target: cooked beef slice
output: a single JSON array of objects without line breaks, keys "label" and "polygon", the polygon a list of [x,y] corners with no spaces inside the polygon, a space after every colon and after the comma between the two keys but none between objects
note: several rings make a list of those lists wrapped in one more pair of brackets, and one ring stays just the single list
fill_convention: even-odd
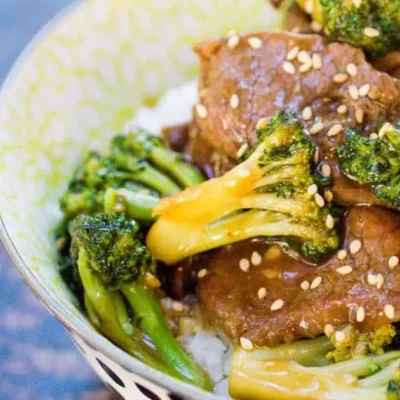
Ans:
[{"label": "cooked beef slice", "polygon": [[373,66],[377,69],[386,72],[392,76],[396,78],[400,78],[400,51],[394,51],[389,53],[382,57],[373,60]]},{"label": "cooked beef slice", "polygon": [[[203,42],[194,47],[200,58],[201,68],[199,89],[200,101],[207,111],[206,116],[195,113],[195,121],[200,137],[219,153],[236,160],[238,149],[245,143],[252,145],[255,141],[255,128],[258,120],[262,117],[271,117],[281,110],[292,110],[296,112],[310,131],[315,123],[323,122],[323,129],[313,136],[321,151],[321,160],[324,159],[332,165],[334,186],[333,190],[336,200],[344,205],[363,204],[379,204],[369,187],[362,187],[341,174],[332,150],[343,138],[343,131],[334,136],[328,137],[327,133],[332,126],[339,124],[345,129],[351,127],[362,129],[366,135],[376,131],[378,124],[383,121],[397,119],[400,114],[400,82],[386,73],[375,70],[365,59],[363,52],[346,44],[336,43],[326,44],[320,35],[304,35],[285,32],[268,32],[242,36],[238,45],[232,48],[228,46],[228,39],[224,38]],[[295,59],[288,64],[287,55],[296,46],[310,57],[321,60],[321,66],[301,72],[303,63]],[[302,118],[302,112],[306,106],[312,109],[312,118],[307,121]],[[357,70],[354,76],[348,74],[346,67],[353,63]],[[347,80],[341,83],[335,82],[338,74],[346,74]],[[231,98],[238,95],[238,107],[232,107]],[[347,111],[341,115],[337,110],[339,106],[347,106]],[[368,87],[363,85],[369,85],[368,94],[357,94],[360,88],[365,91]],[[350,91],[356,91],[357,98],[353,98]]]},{"label": "cooked beef slice", "polygon": [[190,125],[186,123],[177,125],[165,127],[162,130],[162,135],[164,143],[171,149],[177,152],[185,152],[189,142],[189,133]]},{"label": "cooked beef slice", "polygon": [[294,2],[288,9],[285,14],[284,19],[284,24],[283,26],[285,30],[297,33],[313,33],[311,26],[311,21],[308,15]]},{"label": "cooked beef slice", "polygon": [[[345,241],[343,247],[348,253],[344,260],[340,261],[336,255],[322,266],[316,267],[290,257],[284,253],[276,254],[276,247],[272,255],[270,249],[265,252],[265,242],[246,242],[221,249],[215,252],[208,265],[208,274],[198,282],[198,295],[205,314],[213,325],[222,330],[232,339],[237,339],[243,336],[249,339],[257,346],[270,346],[293,341],[300,338],[313,338],[322,334],[327,323],[338,326],[349,322],[362,329],[372,329],[391,322],[384,314],[384,307],[387,303],[395,307],[395,321],[400,320],[400,266],[390,269],[387,262],[391,256],[400,256],[400,216],[384,208],[360,206],[352,208],[347,214],[345,224]],[[245,258],[250,259],[254,250],[263,255],[261,264],[257,266],[251,265],[247,273],[239,268],[240,259]],[[350,244],[355,240],[360,240],[363,247],[355,254],[350,254]],[[376,277],[381,273],[382,287],[370,284],[368,278],[369,273]],[[361,322],[356,322],[356,309],[361,306],[365,307],[365,319]],[[305,290],[300,285],[307,280],[311,284],[321,277],[319,286]],[[271,305],[278,299],[283,299],[283,307],[275,311],[271,311]],[[347,265],[353,269],[350,273],[343,275],[336,270]],[[266,296],[260,299],[257,294],[260,288],[266,288]]]}]

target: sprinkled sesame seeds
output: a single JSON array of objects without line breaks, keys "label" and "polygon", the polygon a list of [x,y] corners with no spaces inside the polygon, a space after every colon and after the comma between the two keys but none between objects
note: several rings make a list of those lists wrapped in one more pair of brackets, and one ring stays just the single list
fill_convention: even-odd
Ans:
[{"label": "sprinkled sesame seeds", "polygon": [[232,49],[233,48],[237,46],[239,44],[240,38],[238,35],[233,35],[228,38],[227,46]]},{"label": "sprinkled sesame seeds", "polygon": [[356,77],[357,73],[358,70],[356,65],[352,63],[351,63],[346,66],[346,70],[349,75],[354,77],[355,75]]},{"label": "sprinkled sesame seeds", "polygon": [[301,286],[301,290],[302,288],[305,292],[306,291],[310,288],[310,283],[307,281],[303,281],[300,286]]},{"label": "sprinkled sesame seeds", "polygon": [[302,64],[299,68],[299,71],[302,73],[308,72],[312,67],[312,62],[308,62],[310,63],[306,63]]},{"label": "sprinkled sesame seeds", "polygon": [[200,118],[204,119],[206,118],[208,114],[207,110],[205,106],[201,104],[197,104],[196,106],[196,110],[197,114]]},{"label": "sprinkled sesame seeds", "polygon": [[339,260],[343,260],[345,259],[347,255],[347,251],[343,249],[341,251],[340,249],[337,255],[337,257]]},{"label": "sprinkled sesame seeds", "polygon": [[343,265],[345,266],[338,267],[336,270],[339,274],[344,275],[350,274],[353,270],[353,268],[349,265]]},{"label": "sprinkled sesame seeds", "polygon": [[373,285],[373,286],[377,285],[378,281],[378,279],[377,275],[375,275],[371,273],[369,273],[367,277],[368,284]]},{"label": "sprinkled sesame seeds", "polygon": [[310,56],[306,51],[303,50],[299,52],[297,56],[298,61],[305,64],[312,64],[312,60]]},{"label": "sprinkled sesame seeds", "polygon": [[313,0],[307,0],[304,7],[306,12],[309,14],[312,14],[314,10],[314,4]]},{"label": "sprinkled sesame seeds", "polygon": [[318,276],[312,281],[312,282],[310,286],[310,289],[315,289],[320,285],[322,281],[322,277]]},{"label": "sprinkled sesame seeds", "polygon": [[308,106],[303,109],[302,116],[305,121],[307,121],[311,120],[312,116],[312,109]]},{"label": "sprinkled sesame seeds", "polygon": [[359,96],[362,97],[366,97],[368,95],[370,88],[370,84],[367,83],[367,84],[362,85],[359,89]]},{"label": "sprinkled sesame seeds", "polygon": [[384,312],[385,316],[389,319],[394,319],[395,315],[395,311],[394,307],[390,304],[386,304],[384,307]]},{"label": "sprinkled sesame seeds", "polygon": [[243,143],[239,149],[238,150],[236,154],[237,156],[237,158],[239,158],[245,153],[248,148],[248,144],[247,143]]},{"label": "sprinkled sesame seeds", "polygon": [[356,316],[356,321],[359,322],[363,322],[365,318],[365,308],[363,306],[359,306],[357,309]]},{"label": "sprinkled sesame seeds", "polygon": [[325,201],[326,200],[329,204],[333,199],[333,193],[331,191],[327,190],[324,194]]},{"label": "sprinkled sesame seeds", "polygon": [[184,308],[183,304],[177,301],[173,301],[172,306],[172,308],[174,311],[181,312],[185,309]]},{"label": "sprinkled sesame seeds", "polygon": [[342,125],[340,124],[334,124],[329,130],[327,133],[328,138],[329,137],[332,137],[338,135],[343,129]]},{"label": "sprinkled sesame seeds", "polygon": [[204,268],[200,270],[197,275],[199,279],[201,279],[205,277],[207,275],[208,271],[206,268]]},{"label": "sprinkled sesame seeds", "polygon": [[310,195],[315,195],[317,193],[318,189],[318,188],[316,184],[313,184],[308,187],[307,192]]},{"label": "sprinkled sesame seeds", "polygon": [[248,259],[244,258],[240,260],[239,265],[240,269],[244,272],[248,272],[250,267],[250,263]]},{"label": "sprinkled sesame seeds", "polygon": [[322,68],[322,62],[321,57],[317,54],[313,54],[312,59],[312,64],[314,69],[317,70]]},{"label": "sprinkled sesame seeds", "polygon": [[334,335],[335,335],[335,341],[339,343],[344,341],[345,339],[345,333],[341,331],[336,331]]},{"label": "sprinkled sesame seeds", "polygon": [[318,193],[317,192],[314,196],[315,201],[317,205],[321,208],[324,207],[325,203],[325,202],[322,196]]},{"label": "sprinkled sesame seeds", "polygon": [[286,59],[289,61],[293,61],[297,56],[300,50],[299,46],[294,46],[287,54]]},{"label": "sprinkled sesame seeds", "polygon": [[355,117],[356,121],[358,124],[362,124],[364,121],[364,111],[362,109],[358,108],[357,108],[355,112]]},{"label": "sprinkled sesame seeds", "polygon": [[394,126],[390,123],[385,123],[381,128],[378,133],[379,138],[381,138],[388,132],[395,130]]},{"label": "sprinkled sesame seeds", "polygon": [[399,257],[395,256],[391,256],[388,261],[388,267],[391,269],[395,268],[399,263]]},{"label": "sprinkled sesame seeds", "polygon": [[236,109],[239,105],[239,96],[237,94],[233,94],[230,99],[230,106],[234,109]]},{"label": "sprinkled sesame seeds", "polygon": [[265,287],[263,287],[259,289],[257,295],[259,299],[262,299],[266,297],[267,291]]},{"label": "sprinkled sesame seeds", "polygon": [[352,0],[353,3],[356,8],[359,8],[361,6],[362,0]]},{"label": "sprinkled sesame seeds", "polygon": [[254,49],[258,49],[261,48],[262,44],[262,40],[256,37],[250,37],[248,40],[249,45]]},{"label": "sprinkled sesame seeds", "polygon": [[368,37],[373,38],[379,36],[380,34],[379,30],[376,29],[371,27],[366,27],[364,30],[364,34]]},{"label": "sprinkled sesame seeds", "polygon": [[281,299],[277,299],[279,300],[274,301],[271,306],[271,308],[270,306],[271,311],[275,311],[281,309],[283,307],[284,303],[285,302]]},{"label": "sprinkled sesame seeds", "polygon": [[343,114],[342,115],[347,113],[348,109],[346,105],[342,104],[343,105],[339,105],[337,109],[337,113],[339,114]]},{"label": "sprinkled sesame seeds", "polygon": [[328,229],[333,229],[334,225],[334,219],[331,214],[328,214],[326,218],[325,224]]},{"label": "sprinkled sesame seeds", "polygon": [[322,26],[319,22],[315,21],[312,21],[311,24],[311,29],[315,32],[319,32],[321,31],[323,27]]},{"label": "sprinkled sesame seeds", "polygon": [[316,122],[315,125],[314,123],[310,129],[310,134],[313,135],[317,134],[323,130],[324,128],[324,124],[321,122]]},{"label": "sprinkled sesame seeds", "polygon": [[333,325],[329,324],[326,324],[324,328],[324,332],[327,337],[331,337],[335,330]]},{"label": "sprinkled sesame seeds", "polygon": [[377,139],[378,138],[378,134],[376,133],[371,133],[369,137],[372,139]]},{"label": "sprinkled sesame seeds", "polygon": [[322,174],[326,177],[330,177],[332,172],[330,165],[326,163],[323,163],[321,167],[321,170]]},{"label": "sprinkled sesame seeds", "polygon": [[384,278],[382,274],[378,274],[377,279],[377,289],[381,289],[383,286],[384,282]]},{"label": "sprinkled sesame seeds", "polygon": [[260,265],[262,261],[262,257],[261,256],[257,251],[253,251],[251,257],[251,263],[255,266],[256,266]]},{"label": "sprinkled sesame seeds", "polygon": [[319,149],[317,148],[314,154],[313,159],[314,162],[317,163],[319,162]]},{"label": "sprinkled sesame seeds", "polygon": [[350,96],[353,100],[357,100],[359,97],[358,89],[357,86],[353,85],[350,85],[349,88],[349,92]]},{"label": "sprinkled sesame seeds", "polygon": [[283,70],[289,74],[294,75],[295,73],[295,68],[293,64],[289,61],[285,61],[282,66]]},{"label": "sprinkled sesame seeds", "polygon": [[265,128],[268,124],[268,119],[266,118],[261,118],[257,123],[256,128],[257,130]]},{"label": "sprinkled sesame seeds", "polygon": [[244,337],[241,337],[240,340],[240,344],[243,349],[247,351],[252,351],[254,348],[254,346],[252,342],[248,339]]},{"label": "sprinkled sesame seeds", "polygon": [[349,247],[350,251],[351,254],[353,255],[357,253],[361,250],[362,244],[360,240],[356,239],[351,242]]},{"label": "sprinkled sesame seeds", "polygon": [[348,80],[348,75],[344,73],[338,73],[333,76],[333,81],[336,83],[343,83]]}]

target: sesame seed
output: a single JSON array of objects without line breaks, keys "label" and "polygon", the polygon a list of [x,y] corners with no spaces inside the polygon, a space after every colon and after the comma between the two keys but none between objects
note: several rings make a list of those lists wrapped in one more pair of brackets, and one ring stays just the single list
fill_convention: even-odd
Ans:
[{"label": "sesame seed", "polygon": [[298,61],[305,64],[312,64],[312,60],[310,56],[306,51],[303,50],[299,52],[297,56]]},{"label": "sesame seed", "polygon": [[365,308],[362,306],[360,306],[357,308],[356,317],[357,322],[363,322],[365,318]]},{"label": "sesame seed", "polygon": [[329,204],[333,199],[333,193],[331,191],[327,190],[324,194],[325,201],[326,200]]},{"label": "sesame seed", "polygon": [[252,351],[254,349],[254,345],[253,344],[249,339],[242,337],[240,339],[240,344],[243,349],[247,351]]},{"label": "sesame seed", "polygon": [[260,265],[262,261],[262,257],[261,256],[257,251],[253,251],[251,257],[251,263],[255,266],[256,266]]},{"label": "sesame seed", "polygon": [[364,111],[362,109],[358,108],[357,108],[355,112],[355,117],[356,121],[358,124],[362,124],[364,121]]},{"label": "sesame seed", "polygon": [[313,159],[314,163],[318,163],[319,161],[319,149],[317,148],[314,154]]},{"label": "sesame seed", "polygon": [[336,83],[343,83],[348,80],[348,75],[344,73],[338,73],[333,76],[333,81]]},{"label": "sesame seed", "polygon": [[390,304],[386,304],[384,307],[384,312],[385,316],[389,319],[394,319],[395,317],[395,311],[394,307]]},{"label": "sesame seed", "polygon": [[366,27],[364,30],[364,34],[368,37],[373,38],[379,36],[380,34],[379,30],[376,29],[371,27]]},{"label": "sesame seed", "polygon": [[326,219],[325,224],[328,229],[333,229],[334,225],[334,219],[331,214],[328,214]]},{"label": "sesame seed", "polygon": [[233,35],[228,38],[227,46],[232,49],[233,48],[237,46],[239,44],[240,38],[238,35]]},{"label": "sesame seed", "polygon": [[268,124],[268,119],[266,118],[261,118],[257,123],[256,128],[257,130],[265,128]]},{"label": "sesame seed", "polygon": [[322,62],[321,57],[317,54],[313,54],[312,59],[312,64],[314,69],[317,70],[322,68]]},{"label": "sesame seed", "polygon": [[205,119],[206,118],[208,114],[207,110],[205,106],[201,104],[197,104],[199,105],[196,105],[196,111],[199,117],[203,119]]},{"label": "sesame seed", "polygon": [[239,158],[245,153],[248,148],[248,144],[247,143],[243,143],[239,149],[238,150],[236,154],[237,156],[237,158]]},{"label": "sesame seed", "polygon": [[322,281],[322,277],[318,276],[312,281],[312,282],[310,286],[311,289],[315,289],[320,285]]},{"label": "sesame seed", "polygon": [[288,61],[292,61],[296,58],[298,54],[300,49],[299,46],[295,46],[288,52],[286,58]]},{"label": "sesame seed", "polygon": [[344,260],[347,256],[347,251],[343,249],[341,251],[340,249],[337,255],[337,256],[339,260]]},{"label": "sesame seed", "polygon": [[311,70],[312,66],[312,62],[310,61],[309,63],[305,63],[303,64],[299,67],[299,71],[302,73],[309,72],[307,71]]},{"label": "sesame seed", "polygon": [[330,177],[332,172],[330,165],[326,163],[323,163],[321,167],[322,174],[327,177]]},{"label": "sesame seed", "polygon": [[315,195],[317,193],[318,189],[318,188],[316,184],[313,184],[308,187],[307,192],[310,195]]},{"label": "sesame seed", "polygon": [[318,193],[317,192],[314,196],[315,201],[317,205],[321,208],[324,207],[325,203],[325,202],[322,196]]},{"label": "sesame seed", "polygon": [[310,283],[307,281],[303,281],[300,286],[301,286],[301,288],[305,291],[307,291],[310,287]]},{"label": "sesame seed", "polygon": [[378,274],[377,279],[377,289],[381,289],[383,286],[384,282],[384,278],[382,274]]},{"label": "sesame seed", "polygon": [[324,332],[327,337],[331,337],[335,330],[333,325],[329,324],[326,324],[324,328]]},{"label": "sesame seed", "polygon": [[271,311],[275,311],[281,309],[283,307],[284,303],[282,299],[277,299],[279,300],[274,301],[271,306],[271,308],[270,306]]},{"label": "sesame seed", "polygon": [[360,97],[364,97],[368,95],[370,88],[370,84],[366,84],[362,85],[359,89],[359,95]]},{"label": "sesame seed", "polygon": [[240,260],[239,265],[240,269],[244,272],[248,272],[250,267],[250,263],[248,259],[244,258]]},{"label": "sesame seed", "polygon": [[356,239],[351,242],[349,248],[350,248],[350,252],[351,254],[355,254],[359,252],[362,246],[362,244],[360,240]]},{"label": "sesame seed", "polygon": [[347,106],[343,104],[341,105],[339,105],[337,109],[338,114],[346,114],[348,110]]},{"label": "sesame seed", "polygon": [[307,121],[311,120],[312,116],[312,109],[308,106],[303,109],[302,115],[303,119]]},{"label": "sesame seed", "polygon": [[317,134],[323,130],[324,128],[324,124],[321,122],[316,122],[315,125],[314,123],[310,129],[310,134],[313,135]]},{"label": "sesame seed", "polygon": [[376,100],[378,96],[378,92],[377,91],[372,89],[372,90],[369,91],[368,96],[371,100]]},{"label": "sesame seed", "polygon": [[368,284],[373,285],[373,286],[377,285],[378,281],[378,279],[377,275],[376,275],[369,273],[367,277]]},{"label": "sesame seed", "polygon": [[321,31],[323,27],[322,26],[319,22],[315,21],[312,21],[311,24],[311,29],[315,32],[319,32]]},{"label": "sesame seed", "polygon": [[343,129],[342,125],[340,124],[336,124],[332,126],[327,133],[327,136],[330,137],[335,136],[340,133]]},{"label": "sesame seed", "polygon": [[350,85],[349,88],[349,93],[351,97],[353,100],[357,100],[359,97],[357,86],[353,85]]},{"label": "sesame seed", "polygon": [[338,267],[336,270],[339,274],[344,275],[350,274],[353,270],[353,268],[349,265],[345,265],[341,267]]},{"label": "sesame seed", "polygon": [[381,128],[378,133],[379,138],[381,138],[388,132],[395,130],[394,126],[390,123],[385,123]]},{"label": "sesame seed", "polygon": [[391,256],[388,261],[388,267],[392,269],[396,267],[399,263],[399,258],[396,256]]},{"label": "sesame seed", "polygon": [[346,66],[346,70],[349,75],[354,77],[355,75],[356,77],[357,73],[358,70],[356,65],[352,63],[351,63]]},{"label": "sesame seed", "polygon": [[230,106],[234,109],[236,109],[239,105],[239,98],[237,94],[233,94],[230,99]]},{"label": "sesame seed", "polygon": [[252,37],[248,39],[248,42],[251,48],[252,47],[253,49],[257,49],[261,48],[262,44],[262,40],[256,37]]},{"label": "sesame seed", "polygon": [[371,133],[369,137],[372,139],[377,139],[378,138],[378,134],[376,133]]},{"label": "sesame seed", "polygon": [[266,297],[267,292],[266,288],[263,287],[258,290],[258,294],[257,294],[259,299],[262,299]]},{"label": "sesame seed", "polygon": [[172,304],[172,308],[174,311],[181,312],[185,309],[184,308],[183,304],[177,301],[174,301]]},{"label": "sesame seed", "polygon": [[304,7],[306,12],[311,15],[314,10],[314,5],[313,0],[307,0]]},{"label": "sesame seed", "polygon": [[361,6],[362,0],[352,0],[353,3],[356,8],[359,8]]},{"label": "sesame seed", "polygon": [[342,343],[345,339],[345,333],[341,331],[337,331],[336,333],[335,331],[335,340],[340,343],[341,341]]},{"label": "sesame seed", "polygon": [[199,279],[201,279],[205,277],[207,275],[208,271],[206,268],[204,268],[200,270],[197,275]]},{"label": "sesame seed", "polygon": [[290,62],[289,61],[285,61],[282,66],[284,71],[288,73],[289,74],[294,75],[295,73],[295,69],[294,65]]}]

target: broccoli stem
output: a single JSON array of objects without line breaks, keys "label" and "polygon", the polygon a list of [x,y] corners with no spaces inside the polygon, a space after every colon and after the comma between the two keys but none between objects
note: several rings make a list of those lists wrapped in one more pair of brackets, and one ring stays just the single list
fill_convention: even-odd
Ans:
[{"label": "broccoli stem", "polygon": [[396,358],[396,360],[392,362],[386,367],[380,371],[373,375],[367,378],[360,380],[360,386],[364,388],[370,388],[385,385],[391,380],[397,377],[398,371],[400,364],[400,360]]},{"label": "broccoli stem", "polygon": [[152,216],[153,207],[159,202],[159,198],[142,191],[134,191],[123,188],[118,189],[110,188],[105,192],[104,207],[106,212],[116,212],[123,211],[129,217],[144,222],[151,222],[155,219]]},{"label": "broccoli stem", "polygon": [[172,176],[184,187],[189,187],[194,186],[204,181],[203,177],[196,167],[187,162],[182,160],[182,157],[178,154],[170,150],[164,148],[158,147],[153,147],[150,153],[150,159],[153,163],[169,173]]},{"label": "broccoli stem", "polygon": [[121,286],[121,290],[131,306],[139,323],[141,330],[150,337],[153,342],[167,364],[180,374],[181,379],[207,390],[212,390],[212,385],[207,375],[191,359],[180,346],[171,333],[166,323],[160,306],[157,297],[143,285],[139,283],[126,283]]}]

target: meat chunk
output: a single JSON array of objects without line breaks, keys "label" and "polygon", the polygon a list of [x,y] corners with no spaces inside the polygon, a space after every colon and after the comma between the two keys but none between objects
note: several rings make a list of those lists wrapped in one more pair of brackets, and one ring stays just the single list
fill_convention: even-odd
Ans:
[{"label": "meat chunk", "polygon": [[[376,70],[366,61],[363,52],[346,44],[336,43],[326,44],[321,36],[315,35],[303,35],[284,32],[269,32],[242,36],[238,45],[232,48],[228,46],[226,38],[204,42],[195,47],[201,63],[200,88],[200,102],[206,109],[206,115],[195,113],[195,121],[199,130],[198,134],[215,149],[233,159],[237,159],[237,152],[244,143],[253,144],[255,140],[255,127],[260,117],[271,117],[281,110],[288,109],[295,111],[301,119],[304,108],[311,107],[312,115],[305,118],[304,123],[311,133],[316,132],[315,123],[322,123],[322,129],[313,136],[321,149],[321,155],[333,168],[334,192],[336,200],[346,205],[360,204],[377,204],[377,200],[368,187],[362,187],[342,175],[332,151],[343,138],[343,131],[349,127],[361,128],[368,134],[376,131],[378,122],[396,119],[400,116],[400,82],[387,74]],[[296,47],[300,48],[299,59],[287,61],[288,52]],[[329,129],[338,124],[344,129],[335,135],[328,136]],[[338,113],[339,105],[345,110]],[[341,78],[347,80],[338,83]],[[314,59],[314,64],[307,62]]]},{"label": "meat chunk", "polygon": [[[230,338],[235,339],[244,336],[259,346],[270,346],[293,341],[299,338],[313,338],[323,333],[326,324],[337,326],[350,322],[362,329],[375,328],[393,321],[400,321],[400,267],[388,268],[388,260],[394,256],[400,256],[400,216],[384,208],[360,206],[350,210],[346,216],[344,248],[348,254],[342,261],[335,256],[323,265],[317,268],[283,254],[271,254],[271,249],[267,251],[263,257],[260,265],[250,267],[247,272],[239,267],[241,258],[252,259],[252,252],[265,253],[265,242],[245,243],[219,250],[209,262],[208,273],[199,283],[198,294],[205,314],[214,325],[222,329]],[[395,316],[393,320],[385,316],[384,307],[388,304],[395,308]],[[365,319],[361,321],[356,320],[357,307],[365,307]],[[361,248],[355,254],[351,254],[350,249],[356,246],[355,240],[361,241]],[[278,307],[277,300],[282,300],[282,308]],[[274,311],[270,309],[273,304],[277,307]],[[253,254],[253,260],[261,261]]]}]

